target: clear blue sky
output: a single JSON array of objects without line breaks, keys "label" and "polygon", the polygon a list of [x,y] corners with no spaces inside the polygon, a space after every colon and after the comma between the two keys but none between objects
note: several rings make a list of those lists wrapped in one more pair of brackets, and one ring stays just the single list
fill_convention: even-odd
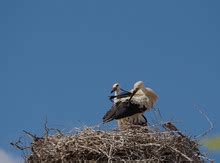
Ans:
[{"label": "clear blue sky", "polygon": [[[142,1],[70,1],[59,1],[55,0],[45,1],[13,0],[9,1],[0,1],[0,107],[1,111],[0,118],[0,148],[14,155],[20,155],[14,149],[9,146],[9,142],[21,136],[23,129],[34,132],[40,135],[43,131],[43,124],[47,115],[50,126],[69,129],[83,124],[90,125],[101,123],[102,117],[112,104],[107,98],[110,92],[113,83],[118,82],[126,89],[130,89],[135,81],[142,80],[159,94],[160,98],[157,104],[166,120],[173,118],[178,121],[177,126],[192,136],[197,135],[209,128],[209,124],[201,114],[194,108],[194,104],[201,104],[216,128],[209,135],[216,135],[220,133],[220,110],[219,106],[220,78],[220,19],[219,1]],[[220,161],[219,153],[212,155]]]}]

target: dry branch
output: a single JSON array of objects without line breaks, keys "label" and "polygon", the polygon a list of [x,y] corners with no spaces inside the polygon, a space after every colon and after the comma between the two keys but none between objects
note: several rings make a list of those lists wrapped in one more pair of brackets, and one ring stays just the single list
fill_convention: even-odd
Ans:
[{"label": "dry branch", "polygon": [[203,137],[209,133],[214,127],[213,123],[212,122],[209,118],[206,113],[201,110],[202,107],[198,105],[195,105],[195,108],[205,117],[208,122],[210,126],[207,130],[197,136],[196,135],[196,139],[201,138],[199,137]]}]

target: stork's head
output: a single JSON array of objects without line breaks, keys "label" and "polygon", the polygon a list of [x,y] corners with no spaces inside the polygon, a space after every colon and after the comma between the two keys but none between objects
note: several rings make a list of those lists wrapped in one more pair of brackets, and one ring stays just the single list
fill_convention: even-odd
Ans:
[{"label": "stork's head", "polygon": [[120,87],[119,83],[114,83],[116,84],[113,84],[111,93],[115,92],[116,91],[120,91]]},{"label": "stork's head", "polygon": [[143,81],[139,81],[135,83],[134,86],[134,90],[138,90],[144,88],[145,88],[144,83]]},{"label": "stork's head", "polygon": [[134,86],[133,90],[132,95],[131,95],[129,100],[131,100],[131,99],[136,93],[139,89],[141,89],[145,88],[144,83],[143,81],[139,81],[135,83]]}]

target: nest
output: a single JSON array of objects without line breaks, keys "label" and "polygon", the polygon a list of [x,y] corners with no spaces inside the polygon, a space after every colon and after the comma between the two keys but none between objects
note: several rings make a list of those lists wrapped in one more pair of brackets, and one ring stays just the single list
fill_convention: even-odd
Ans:
[{"label": "nest", "polygon": [[27,163],[65,163],[78,162],[87,160],[99,162],[127,162],[131,161],[133,162],[137,161],[146,162],[186,162],[191,161],[200,162],[204,162],[199,151],[199,144],[195,141],[182,134],[178,131],[166,130],[162,130],[158,128],[150,127],[130,126],[132,127],[121,130],[104,131],[99,129],[91,128],[87,127],[81,130],[78,130],[74,133],[69,135],[65,135],[60,132],[51,136],[47,135],[42,138],[35,139],[31,146],[31,153],[27,159]]}]

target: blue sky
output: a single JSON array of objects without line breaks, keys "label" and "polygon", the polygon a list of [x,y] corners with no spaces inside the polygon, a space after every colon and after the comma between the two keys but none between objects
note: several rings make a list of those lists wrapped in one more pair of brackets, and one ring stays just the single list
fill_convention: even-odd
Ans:
[{"label": "blue sky", "polygon": [[[157,104],[165,120],[173,119],[178,121],[177,126],[191,136],[197,135],[209,128],[209,124],[201,114],[195,109],[194,104],[200,104],[214,124],[214,129],[209,136],[218,135],[220,130],[219,108],[220,76],[220,23],[219,19],[220,13],[219,7],[220,2],[216,1],[124,1],[51,1],[12,1],[0,1],[0,73],[1,77],[0,84],[0,126],[1,130],[0,139],[0,148],[7,153],[16,157],[20,154],[9,146],[9,142],[21,136],[23,129],[39,134],[43,134],[43,124],[47,116],[50,126],[65,129],[69,129],[83,125],[93,125],[101,123],[102,117],[112,104],[107,98],[114,83],[119,81],[125,89],[131,89],[135,81],[143,80],[147,86],[152,88],[158,93],[160,98]],[[220,161],[219,153],[211,154],[211,156]]]}]

